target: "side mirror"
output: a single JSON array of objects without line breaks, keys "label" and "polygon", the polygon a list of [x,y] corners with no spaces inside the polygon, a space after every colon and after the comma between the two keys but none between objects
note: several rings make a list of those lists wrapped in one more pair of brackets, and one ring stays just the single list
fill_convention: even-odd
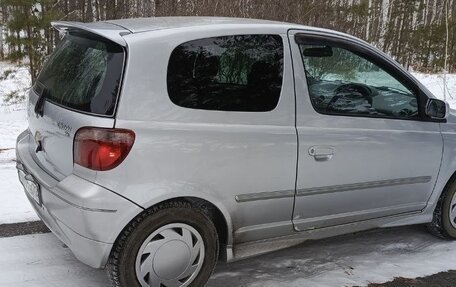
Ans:
[{"label": "side mirror", "polygon": [[428,116],[432,119],[435,119],[442,120],[447,118],[447,114],[449,110],[448,104],[444,101],[438,99],[430,98],[427,103],[425,112],[427,116]]}]

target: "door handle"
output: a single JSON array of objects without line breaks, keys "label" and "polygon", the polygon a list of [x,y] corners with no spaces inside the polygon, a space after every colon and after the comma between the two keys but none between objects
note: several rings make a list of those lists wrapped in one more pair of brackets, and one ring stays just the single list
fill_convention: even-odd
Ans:
[{"label": "door handle", "polygon": [[311,146],[308,151],[310,156],[315,157],[313,158],[317,161],[327,161],[331,160],[334,155],[335,151],[335,147],[331,146]]}]

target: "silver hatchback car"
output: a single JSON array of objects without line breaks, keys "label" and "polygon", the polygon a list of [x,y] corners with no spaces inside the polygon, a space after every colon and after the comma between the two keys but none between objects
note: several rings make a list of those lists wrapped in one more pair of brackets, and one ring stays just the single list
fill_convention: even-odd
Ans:
[{"label": "silver hatchback car", "polygon": [[205,286],[218,260],[232,261],[311,239],[315,239],[374,228],[426,223],[432,233],[445,238],[456,238],[456,119],[446,103],[437,99],[402,67],[377,49],[358,39],[342,33],[292,24],[247,19],[182,17],[119,20],[93,23],[56,22],[52,25],[61,32],[63,38],[43,69],[30,93],[27,111],[29,126],[17,139],[17,169],[28,198],[41,219],[73,252],[79,260],[95,268],[107,268],[113,286]]}]

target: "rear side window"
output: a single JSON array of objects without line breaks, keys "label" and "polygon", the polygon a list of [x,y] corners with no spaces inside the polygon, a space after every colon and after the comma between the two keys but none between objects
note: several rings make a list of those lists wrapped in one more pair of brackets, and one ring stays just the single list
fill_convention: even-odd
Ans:
[{"label": "rear side window", "polygon": [[39,75],[35,89],[39,93],[46,92],[46,99],[59,105],[79,111],[101,115],[109,116],[113,115],[119,91],[124,59],[124,51],[122,47],[107,40],[101,39],[94,36],[70,33],[65,36],[58,47],[49,59]]},{"label": "rear side window", "polygon": [[185,43],[179,46],[172,52],[169,63],[167,75],[168,92],[172,102],[182,107],[197,109],[227,111],[264,112],[273,110],[277,106],[281,92],[283,69],[283,41],[279,35],[236,35],[201,39]]}]

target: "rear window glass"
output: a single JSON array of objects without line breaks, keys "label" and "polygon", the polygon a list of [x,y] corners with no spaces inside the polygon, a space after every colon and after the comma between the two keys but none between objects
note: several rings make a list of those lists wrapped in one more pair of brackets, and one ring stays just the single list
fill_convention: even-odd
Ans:
[{"label": "rear window glass", "polygon": [[74,34],[70,33],[65,36],[58,47],[50,57],[40,74],[37,80],[38,84],[35,90],[41,92],[46,92],[46,99],[59,105],[79,111],[108,116],[113,115],[119,91],[124,59],[124,52],[122,47],[114,43],[90,35]]},{"label": "rear window glass", "polygon": [[263,112],[272,110],[277,106],[281,92],[283,68],[283,41],[279,35],[236,35],[201,39],[185,43],[179,46],[172,52],[169,63],[167,79],[169,96],[173,103],[183,107],[196,109],[230,111]]}]

